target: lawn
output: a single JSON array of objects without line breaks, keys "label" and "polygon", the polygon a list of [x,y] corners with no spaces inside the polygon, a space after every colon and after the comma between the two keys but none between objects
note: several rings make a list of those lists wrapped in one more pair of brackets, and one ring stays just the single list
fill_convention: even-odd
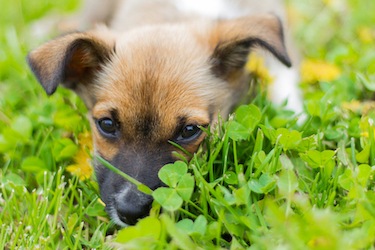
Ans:
[{"label": "lawn", "polygon": [[303,56],[300,86],[304,95],[304,122],[297,123],[297,115],[271,104],[267,99],[266,85],[271,81],[259,63],[246,65],[257,72],[258,94],[249,105],[240,106],[229,119],[222,119],[206,140],[205,146],[199,149],[190,162],[183,161],[165,166],[158,174],[169,187],[153,191],[155,201],[150,216],[139,221],[136,225],[122,229],[111,222],[100,199],[91,164],[90,153],[92,146],[86,108],[81,100],[68,90],[61,88],[48,98],[26,64],[25,57],[29,51],[44,41],[33,34],[32,23],[47,15],[53,16],[75,12],[80,3],[74,0],[2,0],[0,4],[0,196],[0,249],[110,249],[118,247],[125,249],[353,249],[375,249],[375,139],[374,135],[375,47],[375,0],[287,0],[288,11],[297,46]]}]

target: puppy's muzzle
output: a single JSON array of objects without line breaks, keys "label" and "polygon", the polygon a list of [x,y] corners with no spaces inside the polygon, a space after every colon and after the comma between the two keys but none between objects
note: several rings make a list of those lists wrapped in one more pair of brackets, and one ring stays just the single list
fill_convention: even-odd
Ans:
[{"label": "puppy's muzzle", "polygon": [[130,185],[125,188],[117,198],[115,198],[114,205],[115,210],[120,220],[125,223],[131,225],[136,223],[139,218],[142,218],[148,215],[151,208],[152,202],[153,200],[151,195],[148,195],[138,190],[134,185]]},{"label": "puppy's muzzle", "polygon": [[[98,162],[96,162],[96,173],[100,191],[101,198],[106,205],[106,209],[110,216],[116,224],[124,225],[135,224],[138,219],[148,215],[153,201],[152,196],[144,193],[137,189],[136,185],[131,183],[118,174],[115,173],[103,166]],[[164,148],[160,146],[156,148],[149,147],[142,145],[137,147],[132,145],[126,144],[120,151],[110,162],[114,166],[125,173],[153,190],[165,185],[158,177],[158,172],[164,165],[175,161],[172,157],[171,150],[168,150],[167,146]]]}]

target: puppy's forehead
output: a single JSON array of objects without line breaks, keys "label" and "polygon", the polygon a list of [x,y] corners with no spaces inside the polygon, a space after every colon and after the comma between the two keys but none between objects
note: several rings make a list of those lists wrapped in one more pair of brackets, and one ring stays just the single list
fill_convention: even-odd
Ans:
[{"label": "puppy's forehead", "polygon": [[167,29],[145,29],[128,33],[121,37],[116,44],[115,53],[108,64],[104,68],[103,72],[99,78],[97,97],[97,104],[93,112],[103,112],[107,109],[115,109],[119,114],[121,121],[129,126],[136,126],[135,121],[146,120],[155,127],[162,123],[164,129],[168,130],[176,126],[176,122],[182,119],[192,119],[199,123],[209,123],[208,108],[210,104],[206,96],[212,96],[207,86],[213,80],[210,73],[209,52],[191,36],[186,34],[186,30],[171,28]]}]

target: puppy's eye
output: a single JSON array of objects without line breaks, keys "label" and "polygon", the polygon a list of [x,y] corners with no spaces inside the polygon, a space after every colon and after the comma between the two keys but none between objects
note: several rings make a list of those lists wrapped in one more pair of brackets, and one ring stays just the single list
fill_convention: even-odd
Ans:
[{"label": "puppy's eye", "polygon": [[186,139],[192,137],[202,131],[200,129],[197,125],[188,125],[186,126],[185,126],[181,134],[180,135],[181,139]]},{"label": "puppy's eye", "polygon": [[98,124],[101,130],[106,133],[110,134],[114,134],[116,131],[116,125],[114,121],[112,119],[108,118],[103,118],[99,120],[98,119]]}]

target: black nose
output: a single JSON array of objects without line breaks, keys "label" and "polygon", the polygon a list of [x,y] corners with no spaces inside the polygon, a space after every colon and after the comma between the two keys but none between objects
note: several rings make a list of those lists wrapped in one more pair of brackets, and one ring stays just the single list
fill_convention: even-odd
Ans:
[{"label": "black nose", "polygon": [[129,225],[134,225],[137,221],[139,219],[144,217],[148,215],[151,208],[152,203],[152,199],[148,199],[145,203],[139,204],[134,204],[133,202],[124,200],[124,201],[117,202],[116,207],[117,212],[120,219],[125,223]]}]

